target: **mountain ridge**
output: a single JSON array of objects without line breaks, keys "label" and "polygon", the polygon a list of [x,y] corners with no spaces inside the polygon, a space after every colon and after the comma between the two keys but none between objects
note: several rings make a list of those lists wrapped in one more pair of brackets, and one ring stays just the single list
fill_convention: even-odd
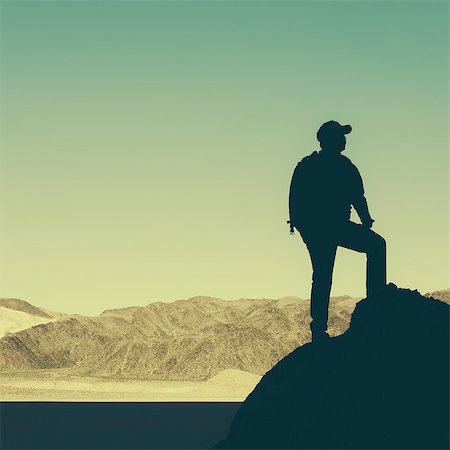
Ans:
[{"label": "mountain ridge", "polygon": [[48,319],[51,319],[52,317],[40,308],[35,306],[28,302],[24,300],[16,298],[0,298],[0,306],[11,309],[23,312]]},{"label": "mountain ridge", "polygon": [[[49,324],[42,324],[0,339],[0,372],[6,372],[51,369],[68,374],[162,380],[206,380],[225,369],[237,369],[259,375],[263,374],[287,353],[310,339],[309,324],[309,301],[290,299],[229,300],[198,296],[192,298],[166,303],[152,303],[146,306],[106,310],[98,316],[67,315]],[[342,333],[348,325],[352,305],[343,304],[339,299],[333,299],[331,325],[334,333]]]},{"label": "mountain ridge", "polygon": [[[0,339],[0,372],[9,373],[27,371],[52,370],[68,375],[157,380],[199,381],[209,379],[223,370],[235,369],[262,375],[281,359],[296,348],[310,341],[309,320],[309,301],[294,297],[283,297],[279,299],[247,299],[225,300],[212,297],[197,296],[172,302],[157,302],[146,305],[104,310],[99,316],[85,316],[78,314],[64,315],[60,312],[57,320],[22,330]],[[343,334],[348,327],[353,310],[358,300],[347,296],[331,298],[329,328],[332,336]]]}]

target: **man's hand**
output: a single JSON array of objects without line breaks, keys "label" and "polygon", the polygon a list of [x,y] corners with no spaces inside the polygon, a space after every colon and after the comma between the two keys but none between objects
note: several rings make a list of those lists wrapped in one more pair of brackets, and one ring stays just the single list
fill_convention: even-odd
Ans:
[{"label": "man's hand", "polygon": [[374,220],[372,219],[368,219],[370,220],[366,220],[362,222],[363,227],[370,229],[372,226],[374,222]]}]

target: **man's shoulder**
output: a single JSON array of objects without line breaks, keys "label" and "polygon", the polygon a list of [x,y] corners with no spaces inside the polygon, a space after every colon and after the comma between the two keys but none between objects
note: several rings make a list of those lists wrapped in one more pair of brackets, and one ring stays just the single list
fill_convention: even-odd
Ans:
[{"label": "man's shoulder", "polygon": [[344,163],[350,165],[355,165],[352,162],[347,156],[340,154],[340,160]]},{"label": "man's shoulder", "polygon": [[341,154],[340,157],[341,164],[345,166],[351,170],[356,171],[358,170],[356,166],[348,157]]}]

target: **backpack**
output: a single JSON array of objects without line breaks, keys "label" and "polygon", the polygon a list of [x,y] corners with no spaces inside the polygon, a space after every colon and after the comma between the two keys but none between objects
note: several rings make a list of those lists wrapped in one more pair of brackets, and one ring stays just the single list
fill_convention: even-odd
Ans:
[{"label": "backpack", "polygon": [[294,234],[294,228],[298,228],[301,226],[302,218],[302,213],[308,201],[308,189],[310,189],[310,178],[314,171],[314,165],[319,154],[315,150],[312,154],[305,157],[299,162],[294,170],[290,185],[289,196],[289,219],[287,222],[290,226],[290,231],[291,235]]}]

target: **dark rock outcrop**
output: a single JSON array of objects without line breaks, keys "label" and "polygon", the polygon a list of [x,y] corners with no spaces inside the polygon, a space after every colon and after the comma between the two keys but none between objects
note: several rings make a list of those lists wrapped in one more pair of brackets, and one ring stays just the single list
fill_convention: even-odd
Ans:
[{"label": "dark rock outcrop", "polygon": [[318,343],[307,344],[296,349],[277,364],[268,372],[240,408],[233,422],[227,439],[217,444],[215,448],[228,449],[266,448],[313,449],[449,449],[449,306],[441,301],[423,297],[419,293],[389,285],[383,294],[362,300],[355,309],[349,330],[343,335]]}]

